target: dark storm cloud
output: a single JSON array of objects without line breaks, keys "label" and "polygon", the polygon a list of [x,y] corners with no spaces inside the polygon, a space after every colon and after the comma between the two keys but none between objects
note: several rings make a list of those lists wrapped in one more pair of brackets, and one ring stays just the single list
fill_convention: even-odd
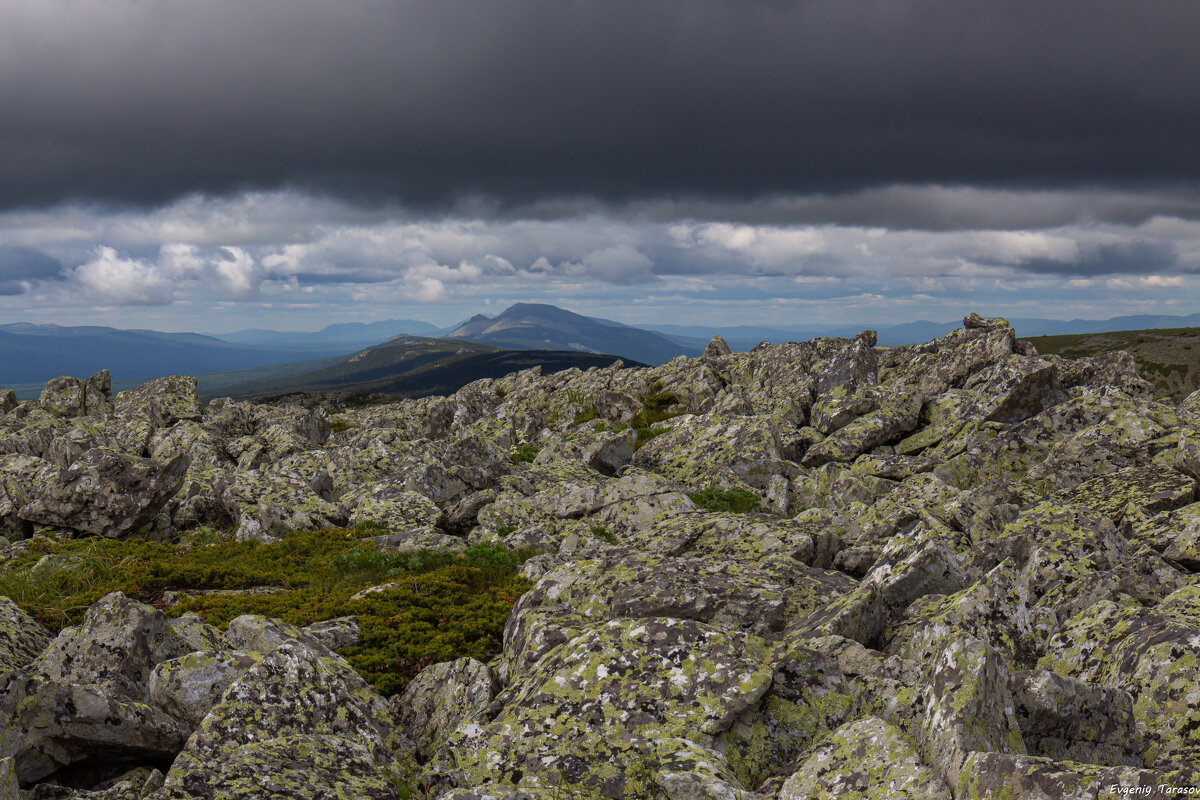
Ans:
[{"label": "dark storm cloud", "polygon": [[287,184],[416,204],[446,202],[480,192],[508,205],[559,194],[626,200],[646,196],[728,196],[825,192],[909,182],[1059,186],[1184,183],[1200,176],[1199,50],[1200,4],[1174,0],[1070,2],[1063,0],[802,0],[778,2],[735,0],[562,2],[514,0],[500,4],[447,0],[321,0],[107,0],[0,1],[0,203],[10,207],[84,198],[151,204],[192,191],[218,192]]},{"label": "dark storm cloud", "polygon": [[1019,266],[1024,271],[1064,276],[1094,277],[1121,274],[1148,274],[1169,272],[1177,266],[1179,258],[1176,247],[1170,243],[1132,240],[1113,244],[1089,245],[1082,247],[1078,259],[1070,262],[1041,259],[1032,259],[1021,262]]},{"label": "dark storm cloud", "polygon": [[39,281],[56,279],[64,269],[61,263],[35,249],[0,245],[0,295],[14,295],[23,293],[31,285]]}]

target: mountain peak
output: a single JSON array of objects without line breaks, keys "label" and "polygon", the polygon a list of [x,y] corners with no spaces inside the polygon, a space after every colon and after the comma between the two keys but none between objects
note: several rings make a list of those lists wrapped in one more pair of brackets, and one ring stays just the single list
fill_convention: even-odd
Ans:
[{"label": "mountain peak", "polygon": [[516,303],[494,317],[477,314],[447,334],[447,338],[459,338],[511,349],[560,349],[613,354],[647,363],[662,363],[680,354],[698,355],[699,350],[683,346],[658,333],[586,316],[548,304],[532,303]]}]

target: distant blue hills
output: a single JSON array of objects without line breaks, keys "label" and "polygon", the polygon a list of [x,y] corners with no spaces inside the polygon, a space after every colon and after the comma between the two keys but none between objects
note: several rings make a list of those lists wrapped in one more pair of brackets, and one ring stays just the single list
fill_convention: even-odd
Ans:
[{"label": "distant blue hills", "polygon": [[[84,377],[102,369],[111,369],[116,387],[131,385],[166,374],[207,374],[306,362],[350,354],[402,335],[466,340],[509,350],[569,351],[612,355],[649,364],[660,364],[677,355],[697,355],[715,332],[724,336],[734,350],[748,350],[759,342],[800,341],[820,336],[850,336],[862,329],[855,325],[647,325],[639,327],[581,315],[547,304],[520,303],[491,318],[480,314],[447,329],[420,320],[398,319],[367,323],[338,323],[310,333],[251,329],[216,335],[119,329],[99,326],[66,326],[25,323],[0,324],[0,388],[9,386],[25,397],[48,379],[64,374]],[[1105,320],[1016,318],[1010,320],[1022,337],[1162,328],[1200,327],[1200,313],[1183,316],[1159,315],[1128,315]],[[896,345],[936,338],[961,325],[958,319],[942,322],[925,320],[877,328],[880,345]]]}]

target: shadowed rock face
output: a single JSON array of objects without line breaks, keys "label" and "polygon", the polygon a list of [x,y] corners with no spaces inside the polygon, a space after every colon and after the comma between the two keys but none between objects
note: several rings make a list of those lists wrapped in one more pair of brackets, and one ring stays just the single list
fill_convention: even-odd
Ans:
[{"label": "shadowed rock face", "polygon": [[[118,593],[99,600],[81,625],[53,637],[14,603],[0,599],[0,799],[15,780],[41,797],[173,800],[259,798],[698,798],[1097,798],[1110,786],[1196,786],[1200,761],[1200,465],[1200,394],[1177,406],[1155,399],[1127,357],[1041,358],[1002,320],[968,316],[962,328],[926,344],[880,349],[871,333],[734,352],[718,337],[696,358],[648,369],[530,370],[472,384],[451,395],[353,409],[196,400],[194,380],[171,376],[110,398],[107,376],[55,379],[34,402],[0,393],[0,527],[16,549],[29,535],[175,538],[202,524],[236,529],[238,538],[269,541],[289,531],[366,523],[373,546],[398,552],[490,542],[533,553],[522,570],[535,586],[513,606],[497,656],[430,665],[396,698],[380,698],[334,650],[360,641],[352,616],[300,629],[272,619],[241,616],[223,634],[192,615],[173,620]],[[30,568],[50,575],[71,565],[49,559]]]}]

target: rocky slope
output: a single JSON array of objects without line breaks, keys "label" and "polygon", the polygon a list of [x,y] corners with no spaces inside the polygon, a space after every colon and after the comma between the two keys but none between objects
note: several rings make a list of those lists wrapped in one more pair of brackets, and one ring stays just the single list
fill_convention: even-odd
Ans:
[{"label": "rocky slope", "polygon": [[1200,502],[1200,396],[1173,405],[1155,399],[1127,356],[1041,358],[1002,321],[970,316],[962,329],[923,345],[879,349],[871,333],[731,353],[716,339],[701,357],[652,368],[518,373],[469,385],[454,395],[337,412],[216,400],[201,408],[191,378],[165,378],[110,398],[105,376],[51,381],[39,400],[20,405],[0,394],[0,512],[9,564],[34,542],[86,535],[188,541],[189,530],[230,528],[242,540],[368,523],[389,529],[379,548],[456,547],[494,541],[531,556],[522,569],[533,585],[510,612],[500,652],[488,663],[468,658],[428,666],[398,696],[382,698],[334,651],[357,633],[352,619],[299,628],[261,617],[238,617],[223,632],[190,615],[175,618],[117,592],[92,605],[82,623],[53,635],[14,602],[1,600],[0,798],[399,798],[538,800],[554,798],[1093,798],[1200,785]]}]

